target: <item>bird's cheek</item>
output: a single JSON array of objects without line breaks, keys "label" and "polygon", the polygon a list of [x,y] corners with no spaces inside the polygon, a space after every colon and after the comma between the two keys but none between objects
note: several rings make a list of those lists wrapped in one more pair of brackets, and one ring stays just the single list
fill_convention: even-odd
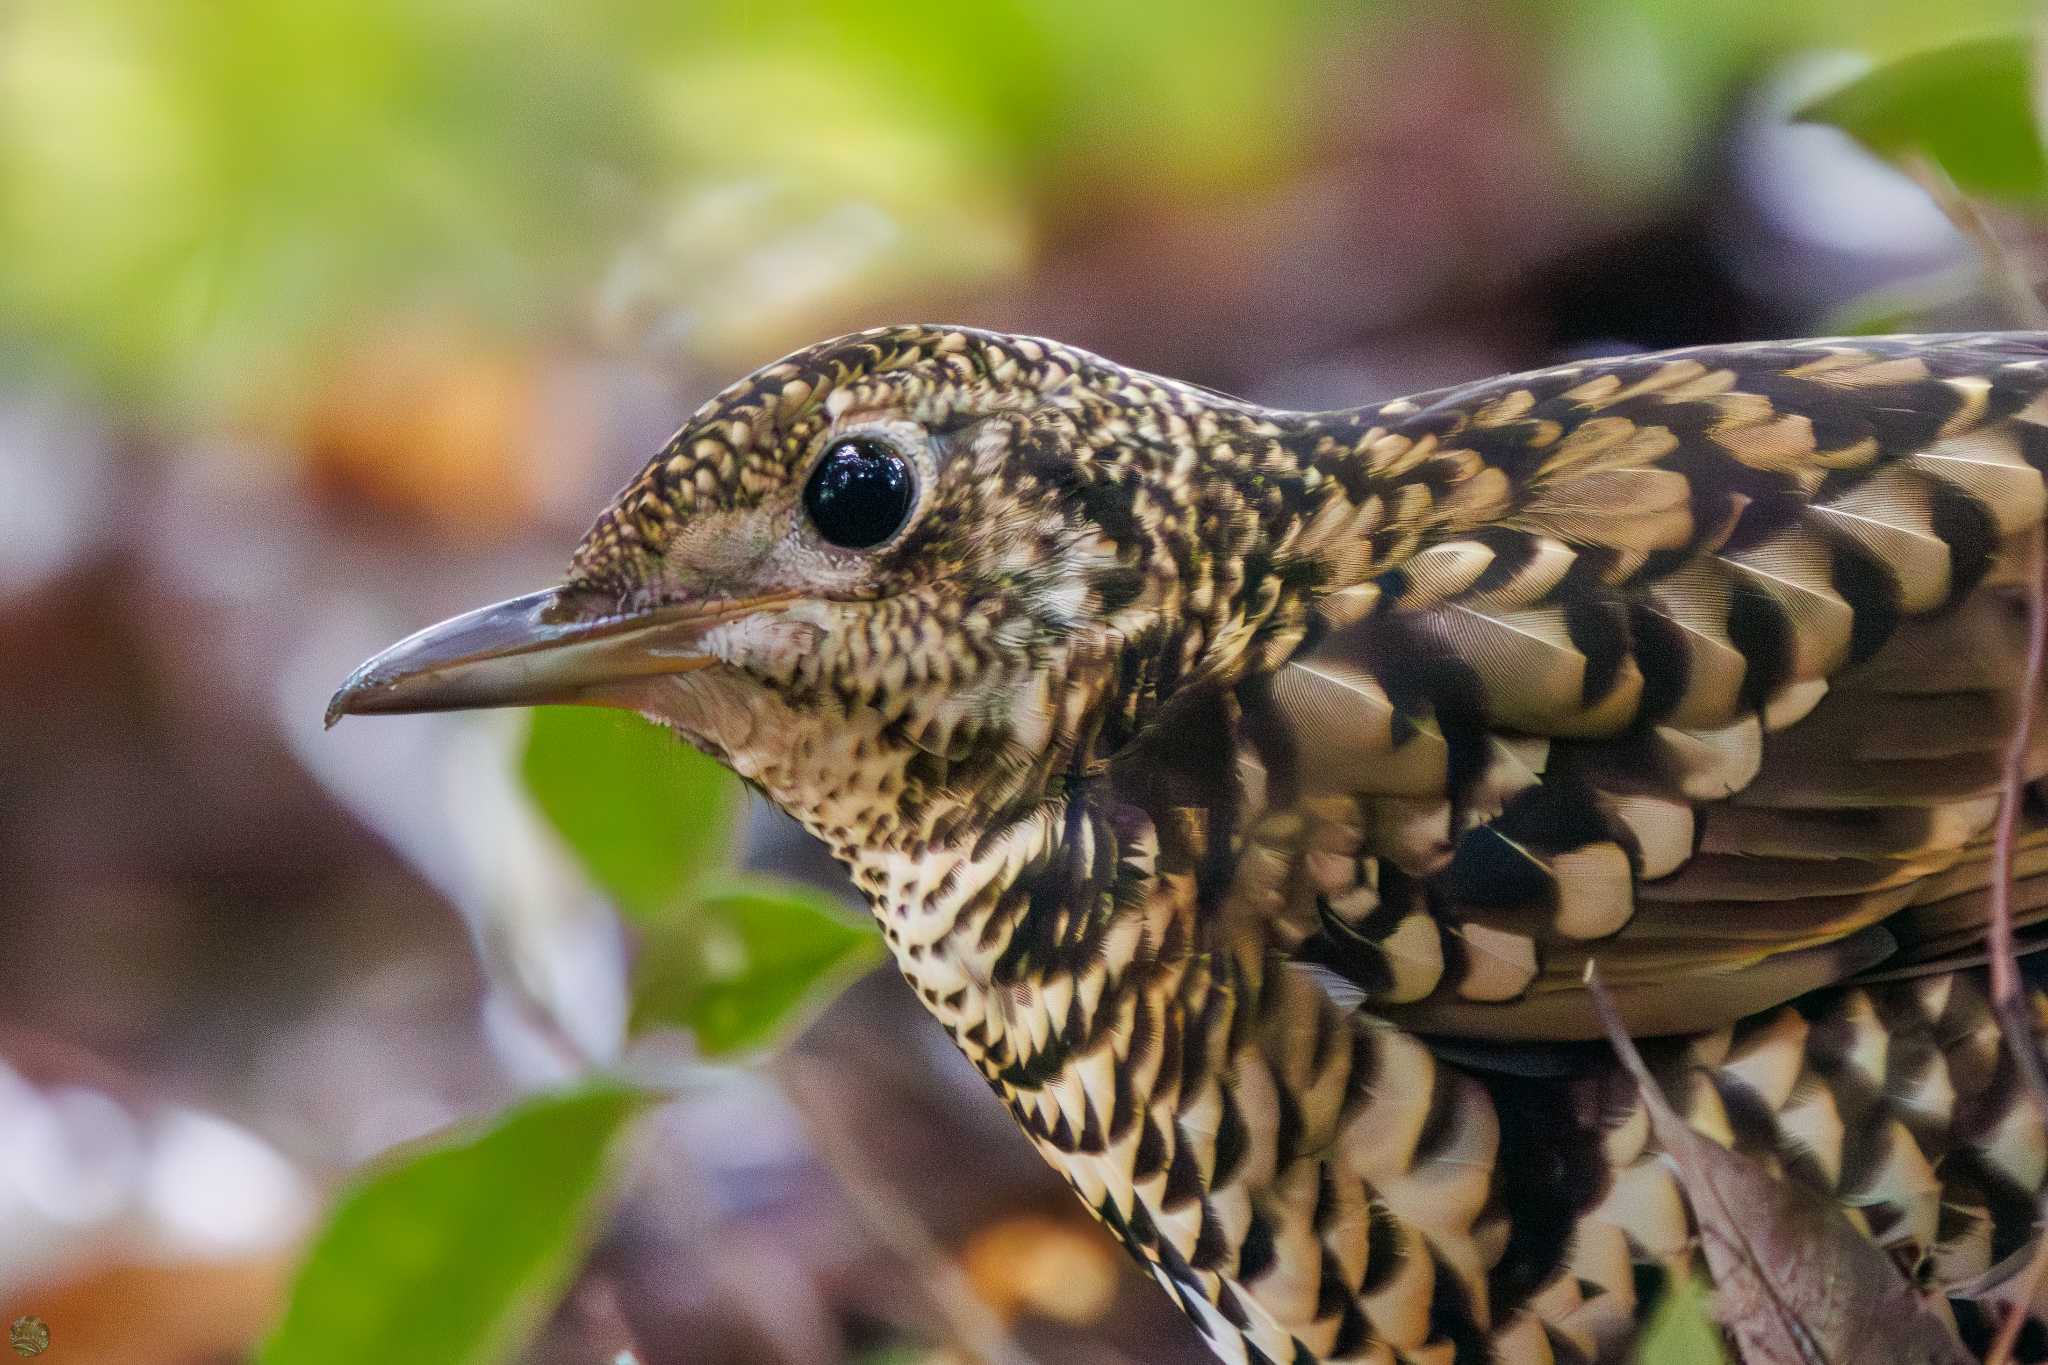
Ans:
[{"label": "bird's cheek", "polygon": [[804,610],[809,604],[798,602],[785,609],[742,616],[707,631],[698,644],[706,655],[754,676],[776,682],[800,681],[815,664],[829,630],[815,613]]}]

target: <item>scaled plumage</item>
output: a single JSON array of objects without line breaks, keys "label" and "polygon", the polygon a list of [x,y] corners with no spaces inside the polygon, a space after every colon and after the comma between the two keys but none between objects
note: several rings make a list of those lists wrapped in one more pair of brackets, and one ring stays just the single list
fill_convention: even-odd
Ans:
[{"label": "scaled plumage", "polygon": [[[705,604],[722,612],[686,673],[649,668],[582,694],[648,711],[734,767],[833,848],[871,903],[904,974],[1046,1155],[1233,1362],[1550,1362],[1617,1358],[1639,1319],[1638,1270],[1686,1251],[1691,1217],[1630,1086],[1605,1057],[1581,977],[1594,959],[1694,1125],[1835,1197],[1931,1296],[1963,1291],[2027,1242],[2048,1152],[1984,1003],[1979,960],[2001,756],[2022,706],[2037,715],[2028,778],[2048,775],[2048,722],[2018,688],[2048,471],[2048,336],[1918,337],[1745,345],[1584,362],[1341,413],[1273,412],[1041,340],[914,326],[829,341],[761,371],[706,404],[598,523],[576,555],[566,599],[597,620]],[[857,434],[909,452],[920,494],[903,530],[871,551],[837,552],[805,526],[800,491],[822,449]],[[2048,829],[2037,794],[2026,811],[2017,903],[2030,921],[2048,898]]]}]

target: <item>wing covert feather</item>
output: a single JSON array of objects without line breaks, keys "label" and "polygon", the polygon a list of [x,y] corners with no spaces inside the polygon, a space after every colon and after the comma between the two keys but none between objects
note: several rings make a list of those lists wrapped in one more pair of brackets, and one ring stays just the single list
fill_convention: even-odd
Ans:
[{"label": "wing covert feather", "polygon": [[[1241,689],[1240,743],[1266,771],[1243,828],[1285,815],[1300,849],[1319,827],[1350,831],[1284,899],[1303,957],[1349,977],[1375,1009],[1415,1028],[1465,1036],[1574,1038],[1598,1033],[1578,977],[1593,957],[1642,1032],[1707,1029],[1854,974],[1975,947],[2002,751],[2016,719],[2031,557],[2048,498],[2048,336],[1880,339],[1713,348],[1560,367],[1362,411],[1355,443],[1325,439],[1321,459],[1364,462],[1346,486],[1365,486],[1390,451],[1430,496],[1384,499],[1399,522],[1325,516],[1371,546],[1311,544],[1326,570],[1319,624],[1292,659]],[[2032,918],[2048,897],[2048,824],[2033,803],[2020,902]],[[2036,699],[2030,778],[2048,773],[2048,717]],[[1505,476],[1481,498],[1457,491],[1484,470]]]}]

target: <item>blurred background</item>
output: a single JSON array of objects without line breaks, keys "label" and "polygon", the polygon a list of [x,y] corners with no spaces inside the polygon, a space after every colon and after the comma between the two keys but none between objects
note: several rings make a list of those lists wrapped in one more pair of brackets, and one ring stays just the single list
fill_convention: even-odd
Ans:
[{"label": "blurred background", "polygon": [[10,0],[0,22],[0,1320],[43,1319],[53,1362],[240,1362],[272,1329],[329,1204],[364,1163],[600,1066],[618,1065],[681,1093],[641,1120],[607,1205],[520,1320],[526,1360],[556,1362],[1206,1361],[1193,1331],[1089,1222],[886,967],[816,851],[670,745],[651,756],[627,725],[498,715],[319,725],[327,693],[368,652],[446,613],[553,582],[592,516],[699,401],[741,373],[822,336],[892,321],[947,321],[1044,334],[1278,406],[1343,406],[1599,351],[1873,328],[2007,326],[2031,316],[1981,251],[1988,233],[2022,263],[2038,243],[2023,214],[1953,222],[1916,179],[1791,111],[1879,61],[2032,22],[2020,0],[1393,0],[1347,5],[982,0],[974,4],[447,0]]}]

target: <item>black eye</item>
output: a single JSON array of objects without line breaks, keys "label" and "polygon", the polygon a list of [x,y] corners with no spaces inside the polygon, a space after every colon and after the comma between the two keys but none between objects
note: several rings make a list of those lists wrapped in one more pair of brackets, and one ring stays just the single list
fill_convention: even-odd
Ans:
[{"label": "black eye", "polygon": [[869,548],[887,540],[905,523],[914,502],[914,477],[908,461],[881,440],[857,437],[840,441],[828,450],[812,474],[804,492],[805,508],[823,538],[833,545],[851,549]]}]

